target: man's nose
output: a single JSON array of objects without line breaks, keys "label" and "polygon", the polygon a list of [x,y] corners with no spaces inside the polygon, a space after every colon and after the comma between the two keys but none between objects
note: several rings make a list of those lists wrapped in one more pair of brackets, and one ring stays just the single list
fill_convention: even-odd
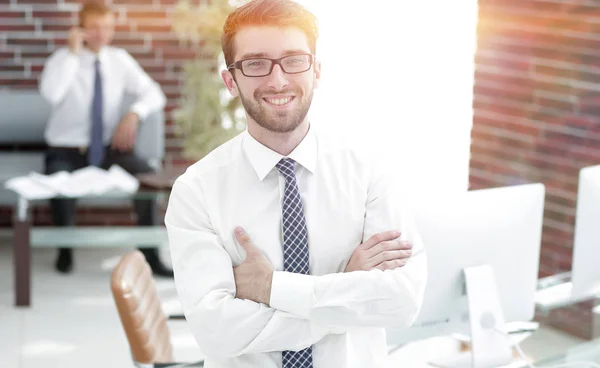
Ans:
[{"label": "man's nose", "polygon": [[268,77],[268,86],[273,88],[279,90],[288,85],[287,75],[282,69],[280,65],[274,65],[270,75]]}]

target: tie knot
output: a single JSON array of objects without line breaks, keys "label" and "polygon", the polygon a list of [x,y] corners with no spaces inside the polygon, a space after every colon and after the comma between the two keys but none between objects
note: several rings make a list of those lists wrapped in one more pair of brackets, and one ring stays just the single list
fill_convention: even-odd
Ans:
[{"label": "tie knot", "polygon": [[279,171],[284,177],[287,181],[288,180],[295,177],[294,160],[293,160],[289,158],[283,158],[278,162],[276,166]]}]

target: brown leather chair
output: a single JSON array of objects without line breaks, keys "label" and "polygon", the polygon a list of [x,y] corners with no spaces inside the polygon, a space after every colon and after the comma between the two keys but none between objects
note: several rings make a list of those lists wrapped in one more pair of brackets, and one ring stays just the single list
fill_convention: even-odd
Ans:
[{"label": "brown leather chair", "polygon": [[[136,250],[124,255],[112,273],[111,278],[111,288],[118,312],[130,346],[134,362],[137,366],[164,367],[183,364],[173,362],[173,351],[170,339],[170,335],[166,316],[163,312],[151,270],[142,253]],[[192,365],[182,365],[185,366],[202,366],[201,361]]]}]

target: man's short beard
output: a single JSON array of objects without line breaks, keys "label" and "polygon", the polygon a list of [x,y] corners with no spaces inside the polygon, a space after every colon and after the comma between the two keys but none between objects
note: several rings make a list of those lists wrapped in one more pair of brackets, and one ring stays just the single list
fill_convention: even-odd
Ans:
[{"label": "man's short beard", "polygon": [[[295,99],[303,99],[300,101],[293,101],[300,104],[294,111],[283,113],[279,117],[275,111],[275,116],[266,112],[264,107],[260,103],[263,94],[258,91],[254,92],[254,102],[248,99],[239,91],[240,98],[247,114],[260,126],[268,131],[280,133],[287,133],[293,131],[300,126],[305,119],[311,106],[314,90],[315,89],[311,89],[309,94],[305,96],[295,92]],[[288,120],[283,122],[283,119]]]}]

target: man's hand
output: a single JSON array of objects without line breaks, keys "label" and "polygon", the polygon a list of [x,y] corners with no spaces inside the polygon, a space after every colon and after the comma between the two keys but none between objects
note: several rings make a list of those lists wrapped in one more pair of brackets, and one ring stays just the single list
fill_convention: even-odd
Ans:
[{"label": "man's hand", "polygon": [[78,27],[73,27],[69,30],[68,37],[68,43],[69,49],[73,54],[78,55],[81,50],[86,36],[84,30]]},{"label": "man's hand", "polygon": [[389,231],[374,235],[365,242],[358,246],[353,253],[344,272],[360,271],[361,270],[368,271],[374,269],[386,270],[393,269],[404,266],[411,255],[412,243],[408,241],[396,239],[402,234],[398,231]]},{"label": "man's hand", "polygon": [[139,122],[139,118],[137,114],[132,112],[129,112],[122,118],[113,136],[112,141],[112,148],[118,151],[127,152],[132,151],[136,141]]},{"label": "man's hand", "polygon": [[270,301],[271,288],[273,273],[273,265],[253,243],[247,234],[241,227],[237,227],[234,232],[238,242],[244,249],[246,253],[246,258],[243,263],[233,269],[236,287],[236,298],[250,300],[268,305]]}]

